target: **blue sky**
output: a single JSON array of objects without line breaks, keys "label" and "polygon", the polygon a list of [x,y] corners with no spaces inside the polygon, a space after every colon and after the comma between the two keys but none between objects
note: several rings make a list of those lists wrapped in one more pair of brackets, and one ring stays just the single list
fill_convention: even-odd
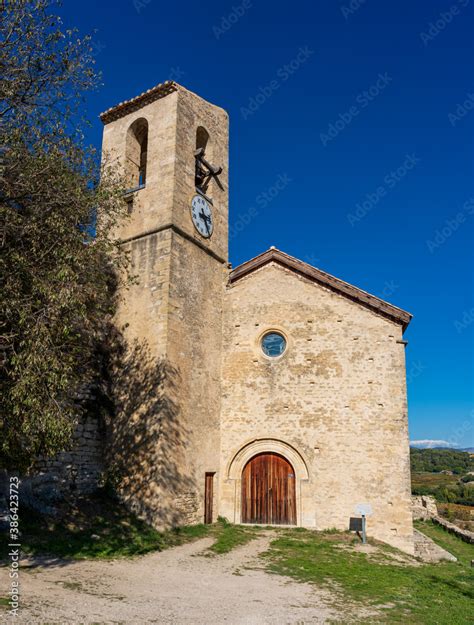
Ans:
[{"label": "blue sky", "polygon": [[261,2],[250,0],[163,3],[157,0],[65,1],[61,13],[67,26],[77,26],[83,33],[95,30],[95,55],[98,68],[103,71],[104,87],[87,98],[87,111],[93,123],[88,139],[99,146],[102,130],[98,113],[167,79],[173,79],[229,111],[231,134],[230,173],[230,259],[235,266],[273,245],[415,314],[406,333],[410,439],[444,441],[457,446],[474,446],[474,322],[473,275],[474,211],[473,161],[474,93],[472,25],[474,0],[376,2],[372,0]]}]

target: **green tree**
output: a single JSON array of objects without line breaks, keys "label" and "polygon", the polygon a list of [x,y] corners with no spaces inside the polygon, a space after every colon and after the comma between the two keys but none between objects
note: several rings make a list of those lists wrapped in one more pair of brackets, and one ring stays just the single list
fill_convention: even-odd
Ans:
[{"label": "green tree", "polygon": [[439,472],[444,470],[448,470],[452,471],[456,474],[461,475],[474,470],[474,460],[469,453],[461,451],[449,449],[423,449],[411,448],[410,452],[412,472]]},{"label": "green tree", "polygon": [[[1,152],[0,179],[2,310],[0,339],[2,410],[0,418],[0,459],[3,467],[27,470],[38,455],[52,455],[68,447],[76,420],[84,408],[80,400],[81,389],[89,388],[100,379],[98,355],[107,335],[107,324],[114,309],[117,280],[127,280],[128,259],[113,234],[116,223],[127,215],[120,181],[109,167],[99,168],[97,153],[83,142],[84,123],[79,114],[87,91],[98,86],[100,78],[95,69],[91,37],[80,38],[75,31],[65,30],[50,0],[13,0],[4,4],[1,20],[0,85]],[[101,215],[95,224],[95,214]]]}]

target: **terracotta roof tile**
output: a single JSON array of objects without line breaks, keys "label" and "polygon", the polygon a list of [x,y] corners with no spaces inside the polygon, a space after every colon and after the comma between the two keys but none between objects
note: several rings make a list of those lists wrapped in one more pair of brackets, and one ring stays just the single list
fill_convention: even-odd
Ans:
[{"label": "terracotta roof tile", "polygon": [[100,114],[100,118],[104,124],[106,124],[119,118],[150,103],[171,93],[178,90],[181,87],[173,81],[165,81],[167,82],[161,83],[137,96],[129,100],[124,101]]}]

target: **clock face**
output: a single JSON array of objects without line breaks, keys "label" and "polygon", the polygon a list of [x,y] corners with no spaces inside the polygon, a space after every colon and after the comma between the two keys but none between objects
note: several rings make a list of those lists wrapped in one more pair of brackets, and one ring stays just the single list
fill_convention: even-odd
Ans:
[{"label": "clock face", "polygon": [[212,235],[213,229],[213,220],[211,208],[208,202],[204,198],[199,195],[195,195],[193,198],[191,208],[191,214],[194,225],[196,229],[203,237],[208,238]]}]

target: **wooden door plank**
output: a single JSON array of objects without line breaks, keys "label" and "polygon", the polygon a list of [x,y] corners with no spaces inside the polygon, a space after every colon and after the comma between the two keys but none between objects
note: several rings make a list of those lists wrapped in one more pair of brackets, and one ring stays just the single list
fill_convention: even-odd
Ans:
[{"label": "wooden door plank", "polygon": [[242,522],[247,523],[280,524],[296,524],[296,500],[294,470],[289,462],[281,456],[270,452],[257,455],[248,462],[242,473]]}]

